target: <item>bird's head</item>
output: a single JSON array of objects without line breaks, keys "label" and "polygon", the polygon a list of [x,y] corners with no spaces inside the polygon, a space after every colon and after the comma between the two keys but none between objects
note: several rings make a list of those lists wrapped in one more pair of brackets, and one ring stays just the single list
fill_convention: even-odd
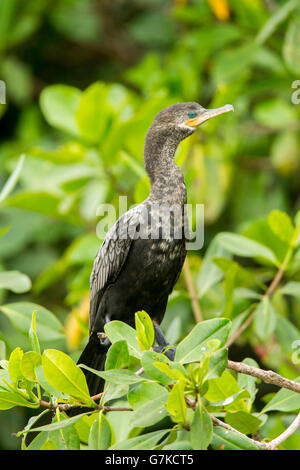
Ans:
[{"label": "bird's head", "polygon": [[165,134],[172,134],[181,140],[182,140],[192,134],[201,124],[210,119],[221,114],[229,112],[234,110],[233,106],[229,104],[213,109],[207,109],[195,102],[186,102],[172,105],[162,110],[155,118],[153,123],[153,127]]}]

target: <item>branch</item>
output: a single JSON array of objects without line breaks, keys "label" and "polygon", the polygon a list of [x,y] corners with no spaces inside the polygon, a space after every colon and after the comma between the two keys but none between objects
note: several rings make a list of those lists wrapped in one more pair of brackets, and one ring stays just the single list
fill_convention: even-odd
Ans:
[{"label": "branch", "polygon": [[287,379],[274,372],[270,370],[265,370],[242,363],[238,362],[234,362],[230,360],[228,360],[227,368],[235,371],[241,373],[252,376],[258,378],[262,380],[266,383],[270,383],[279,387],[288,389],[295,392],[300,393],[300,383]]},{"label": "branch", "polygon": [[243,332],[251,323],[256,313],[256,310],[254,310],[245,321],[228,339],[225,345],[226,348],[229,348]]},{"label": "branch", "polygon": [[280,435],[269,443],[267,444],[269,450],[273,450],[279,446],[281,444],[288,438],[299,428],[300,424],[300,412],[295,419],[287,429]]},{"label": "branch", "polygon": [[263,442],[252,439],[247,436],[229,425],[216,417],[212,415],[210,415],[214,424],[217,426],[219,426],[236,433],[244,438],[246,438],[261,450],[267,450],[268,448],[268,444]]},{"label": "branch", "polygon": [[[60,409],[58,410],[62,411],[66,411],[71,410],[71,409],[80,407],[87,408],[87,405],[81,404],[83,403],[73,404],[52,404],[48,402],[43,400],[39,400],[39,404],[43,407],[52,410]],[[118,407],[108,406],[96,405],[95,409],[102,410],[109,412],[114,411],[132,411],[134,410],[130,407]],[[101,395],[103,394],[98,394]]]},{"label": "branch", "polygon": [[[277,288],[281,281],[283,277],[293,251],[293,247],[290,247],[287,251],[286,255],[273,280],[269,286],[264,296],[268,298],[272,296],[274,292]],[[231,346],[235,341],[251,323],[255,316],[257,312],[256,308],[252,313],[247,319],[237,330],[232,337],[227,340],[226,347]]]},{"label": "branch", "polygon": [[211,416],[213,423],[217,426],[219,426],[236,433],[241,436],[245,437],[251,442],[255,445],[261,450],[274,450],[277,448],[287,439],[299,428],[300,424],[300,412],[295,419],[287,429],[281,434],[276,438],[268,443],[255,440],[250,438],[244,434],[240,432],[226,423],[225,423],[214,416]]},{"label": "branch", "polygon": [[195,319],[197,323],[203,321],[203,318],[201,310],[199,305],[197,292],[194,283],[191,272],[189,263],[188,258],[186,258],[184,264],[183,269],[185,280],[185,281],[190,298],[191,299],[192,307]]}]

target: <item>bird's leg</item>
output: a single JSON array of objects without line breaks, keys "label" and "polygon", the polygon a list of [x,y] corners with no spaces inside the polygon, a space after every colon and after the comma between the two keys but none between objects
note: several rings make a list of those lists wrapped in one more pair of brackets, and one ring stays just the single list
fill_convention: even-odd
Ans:
[{"label": "bird's leg", "polygon": [[110,347],[111,343],[109,339],[105,333],[103,332],[99,332],[98,331],[97,336],[99,339],[101,346],[108,348]]},{"label": "bird's leg", "polygon": [[[109,339],[105,333],[103,332],[98,332],[97,335],[99,339],[101,346],[103,346],[107,348],[108,349],[111,345],[111,343]],[[110,322],[110,316],[108,315],[106,315],[104,325]]]},{"label": "bird's leg", "polygon": [[[158,346],[151,348],[156,352],[161,353],[163,352],[170,360],[174,361],[176,349],[174,348],[173,348],[166,349],[169,346],[169,344],[160,327],[156,322],[153,322],[155,335],[155,340]],[[166,351],[164,353],[165,348]]]}]

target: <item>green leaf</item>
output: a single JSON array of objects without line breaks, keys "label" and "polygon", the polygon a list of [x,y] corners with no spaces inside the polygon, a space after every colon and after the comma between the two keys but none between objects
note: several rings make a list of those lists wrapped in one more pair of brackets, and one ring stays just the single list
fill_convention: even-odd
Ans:
[{"label": "green leaf", "polygon": [[156,383],[152,382],[142,382],[135,384],[131,387],[127,397],[129,403],[131,407],[135,410],[139,409],[142,405],[146,404],[159,397],[165,398],[167,394],[166,389],[160,385]]},{"label": "green leaf", "polygon": [[245,411],[238,411],[234,412],[227,412],[225,418],[225,422],[242,433],[248,435],[256,432],[258,428],[262,425],[262,420],[251,414]]},{"label": "green leaf", "polygon": [[244,236],[253,240],[259,243],[264,246],[268,247],[275,255],[279,262],[282,262],[285,257],[288,248],[288,244],[277,237],[271,229],[266,218],[261,220],[256,220],[249,225],[246,230],[242,231]]},{"label": "green leaf", "polygon": [[166,407],[168,412],[173,416],[175,422],[180,423],[185,423],[187,406],[185,401],[184,394],[185,381],[181,380],[176,384],[174,385],[169,395]]},{"label": "green leaf", "polygon": [[240,284],[247,285],[256,285],[260,287],[260,288],[264,288],[264,286],[261,282],[257,281],[253,273],[239,265],[238,263],[230,259],[226,258],[214,258],[213,261],[219,268],[227,274],[233,270],[235,274],[236,281],[240,286]]},{"label": "green leaf", "polygon": [[108,323],[104,325],[104,330],[111,342],[114,343],[120,340],[124,340],[127,342],[130,354],[135,357],[140,358],[142,353],[138,344],[136,337],[136,331],[131,327],[125,323],[120,321],[115,320]]},{"label": "green leaf", "polygon": [[51,85],[43,90],[40,96],[40,106],[45,118],[49,124],[61,130],[79,137],[79,130],[75,118],[75,114],[80,102],[81,96],[81,91],[71,86],[63,85]]},{"label": "green leaf", "polygon": [[253,325],[254,330],[260,339],[264,341],[269,338],[274,331],[276,326],[276,320],[277,318],[276,313],[270,301],[269,297],[264,296],[262,301],[258,304],[254,318]]},{"label": "green leaf", "polygon": [[221,427],[215,427],[214,430],[213,437],[211,445],[212,445],[213,449],[218,450],[258,450],[255,444],[246,437],[229,430],[225,429]]},{"label": "green leaf", "polygon": [[[276,410],[278,411],[289,412],[297,410],[300,410],[300,394],[286,389],[280,389],[274,396],[267,404],[263,409],[260,414],[266,413],[267,412]],[[294,380],[298,383],[300,383],[300,377]]]},{"label": "green leaf", "polygon": [[86,381],[85,376],[81,370],[69,356],[59,350],[48,349],[43,352],[42,361],[43,371],[46,379],[49,383],[51,385],[59,391],[69,395],[88,405],[94,406],[94,402],[90,397],[88,387]]},{"label": "green leaf", "polygon": [[10,226],[5,226],[1,228],[0,229],[0,237],[1,237],[6,233],[7,233],[10,228]]},{"label": "green leaf", "polygon": [[[62,426],[58,429],[53,430],[47,432],[48,440],[54,444],[57,449],[62,450],[80,450],[80,442],[78,433],[75,427],[66,424],[66,426]],[[53,419],[52,424],[58,423],[59,425],[69,420],[63,413],[59,413],[59,414],[55,416],[54,421]]]},{"label": "green leaf", "polygon": [[29,431],[31,427],[33,427],[35,423],[39,421],[40,418],[46,414],[52,413],[51,412],[51,410],[45,409],[40,414],[31,417],[26,425],[23,430],[18,433],[17,436],[22,435],[22,450],[23,450],[29,447],[26,446],[26,438]]},{"label": "green leaf", "polygon": [[283,48],[283,55],[286,64],[290,71],[296,75],[300,75],[300,55],[299,51],[300,47],[300,17],[299,12],[289,23],[285,37]]},{"label": "green leaf", "polygon": [[200,411],[199,405],[196,409],[192,419],[190,429],[192,449],[197,450],[206,450],[212,439],[213,435],[213,428],[212,419],[204,408],[202,406]]},{"label": "green leaf", "polygon": [[41,364],[36,367],[35,366],[35,371],[34,371],[37,378],[38,382],[45,391],[45,392],[54,397],[66,400],[68,399],[68,395],[60,392],[53,387],[48,383],[46,379],[43,371],[42,364]]},{"label": "green leaf", "polygon": [[171,366],[171,363],[157,362],[156,361],[153,365],[156,367],[162,372],[172,379],[173,381],[182,380],[184,381],[186,376],[185,370],[180,369],[181,364],[179,364],[176,368],[176,363]]},{"label": "green leaf", "polygon": [[264,43],[273,33],[276,30],[280,23],[284,21],[298,5],[298,0],[290,0],[284,3],[280,8],[279,6],[266,22],[256,38],[256,42],[260,44]]},{"label": "green leaf", "polygon": [[[247,389],[250,395],[250,399],[248,405],[250,410],[252,402],[254,401],[257,390],[255,385],[258,380],[256,377],[253,377],[246,374],[241,374],[239,373],[237,377],[239,387],[242,389]],[[253,359],[249,358],[247,358],[242,361],[242,363],[253,367],[259,367],[257,363]]]},{"label": "green leaf", "polygon": [[84,139],[85,139],[89,142],[94,143],[100,142],[107,127],[110,115],[110,111],[107,105],[107,97],[108,89],[106,84],[100,82],[96,82],[86,89],[82,94],[76,114],[76,119],[78,127]]},{"label": "green leaf", "polygon": [[152,347],[154,340],[154,329],[152,321],[148,314],[145,311],[135,312],[135,323],[137,336],[137,340],[142,351],[143,350],[148,350]]},{"label": "green leaf", "polygon": [[[3,203],[5,207],[11,207],[33,212],[56,218],[59,218],[65,221],[79,225],[81,224],[81,220],[77,213],[67,206],[63,206],[61,197],[56,194],[53,194],[49,192],[36,190],[28,190],[19,192],[6,199]],[[68,199],[64,199],[63,203],[68,203]],[[71,198],[69,201],[72,202]]]},{"label": "green leaf", "polygon": [[170,432],[170,430],[162,430],[158,431],[151,432],[146,434],[122,441],[109,448],[112,450],[151,450],[166,434]]},{"label": "green leaf", "polygon": [[229,47],[217,55],[212,73],[214,82],[222,85],[234,81],[249,70],[258,52],[258,46],[252,40],[251,42],[242,44],[229,49]]},{"label": "green leaf", "polygon": [[244,399],[246,398],[246,399],[250,397],[250,393],[246,390],[240,390],[234,394],[223,399],[215,402],[210,401],[209,406],[211,408],[225,408],[230,410],[237,409],[237,410],[244,409],[246,408]]},{"label": "green leaf", "polygon": [[273,232],[282,240],[288,243],[290,243],[293,237],[294,233],[294,228],[291,220],[289,216],[285,212],[277,210],[273,210],[268,217],[268,223]]},{"label": "green leaf", "polygon": [[119,385],[120,384],[133,384],[141,381],[148,380],[144,377],[136,375],[135,373],[129,370],[118,370],[114,369],[102,371],[95,370],[83,364],[80,364],[80,368],[81,367],[94,373],[98,376],[109,382]]},{"label": "green leaf", "polygon": [[271,162],[274,167],[280,174],[289,178],[298,167],[298,137],[296,133],[293,129],[284,129],[276,135],[272,144],[271,151]]},{"label": "green leaf", "polygon": [[225,249],[233,254],[244,257],[260,257],[270,261],[278,267],[278,261],[273,253],[270,249],[263,245],[249,238],[237,234],[224,232],[218,235],[219,242]]},{"label": "green leaf", "polygon": [[0,390],[0,410],[6,410],[16,406],[19,406],[33,408],[37,408],[40,406],[38,402],[33,402],[28,400],[22,395],[18,393],[5,391]]},{"label": "green leaf", "polygon": [[0,274],[0,289],[7,289],[12,291],[16,293],[22,293],[26,292],[31,289],[31,282],[30,278],[26,275],[18,271],[2,271]]},{"label": "green leaf", "polygon": [[166,408],[163,403],[167,401],[168,397],[168,393],[165,389],[163,393],[162,393],[151,400],[143,404],[132,414],[132,418],[130,420],[130,424],[134,427],[145,427],[153,425],[158,422],[166,416],[167,416],[167,412]]},{"label": "green leaf", "polygon": [[275,334],[280,345],[286,353],[290,356],[295,351],[294,347],[297,346],[300,338],[300,330],[290,321],[286,318],[280,317],[282,316],[277,316]]},{"label": "green leaf", "polygon": [[91,428],[88,440],[88,445],[89,449],[94,450],[105,450],[109,448],[111,444],[112,436],[111,427],[109,422],[103,412],[99,412],[97,417],[91,427]]},{"label": "green leaf", "polygon": [[34,351],[29,351],[24,354],[21,361],[20,367],[22,375],[28,380],[34,382],[38,382],[38,380],[36,376],[35,370],[41,363],[41,358],[40,354]]},{"label": "green leaf", "polygon": [[189,441],[177,440],[176,441],[163,447],[164,450],[191,450],[193,449]]},{"label": "green leaf", "polygon": [[218,241],[218,235],[211,243],[208,248],[205,254],[201,268],[197,279],[198,293],[201,298],[211,287],[222,279],[223,275],[222,271],[217,267],[213,261],[214,258],[219,257],[225,257],[228,252],[221,245]]},{"label": "green leaf", "polygon": [[290,281],[284,286],[280,289],[281,293],[286,294],[284,295],[289,295],[297,297],[297,298],[300,297],[300,282],[292,281]]},{"label": "green leaf", "polygon": [[231,322],[224,318],[217,318],[215,319],[207,320],[197,324],[185,339],[179,343],[176,349],[175,360],[183,364],[200,360],[201,354],[207,350],[207,342],[212,339],[216,339],[220,340],[219,348],[224,345],[227,339],[230,330]]},{"label": "green leaf", "polygon": [[143,368],[145,372],[151,379],[155,380],[163,385],[167,385],[173,383],[173,380],[160,370],[155,365],[158,361],[169,364],[169,361],[167,357],[161,354],[157,353],[153,351],[145,351],[142,356],[141,363]]},{"label": "green leaf", "polygon": [[29,432],[42,432],[53,431],[65,428],[74,424],[83,417],[86,416],[86,413],[82,413],[67,419],[62,420],[53,422],[51,424],[43,425],[45,426],[40,426],[33,428],[30,429]]},{"label": "green leaf", "polygon": [[52,341],[56,339],[64,337],[64,330],[62,325],[58,319],[47,309],[39,305],[29,302],[19,302],[17,303],[12,303],[0,306],[0,310],[5,314],[15,327],[19,331],[27,335],[31,325],[33,311],[37,310],[36,325],[37,334],[41,341]]},{"label": "green leaf", "polygon": [[32,318],[30,327],[29,332],[29,337],[31,345],[34,351],[38,353],[39,354],[41,354],[40,346],[37,334],[36,325],[36,320],[37,310],[34,310],[32,314]]},{"label": "green leaf", "polygon": [[223,348],[210,355],[209,360],[209,370],[206,375],[205,374],[204,380],[208,380],[220,377],[226,368],[228,363],[228,349]]},{"label": "green leaf", "polygon": [[0,193],[0,203],[12,192],[18,181],[23,165],[25,158],[25,154],[22,154],[19,158],[18,162],[15,169],[14,170],[6,182]]},{"label": "green leaf", "polygon": [[246,412],[246,407],[242,399],[249,396],[249,392],[245,390],[241,390],[239,386],[237,381],[229,371],[225,370],[220,378],[212,379],[208,381],[209,385],[208,391],[206,392],[205,397],[214,406],[229,406],[228,409],[235,410],[245,409]]},{"label": "green leaf", "polygon": [[23,375],[21,369],[21,364],[23,357],[24,353],[22,349],[18,347],[11,352],[8,365],[8,369],[11,381],[17,384],[19,380],[23,378]]},{"label": "green leaf", "polygon": [[295,106],[287,101],[276,97],[277,98],[272,98],[265,101],[261,101],[255,106],[254,111],[254,115],[257,122],[267,127],[267,128],[279,130],[289,128],[289,126],[293,127],[298,120],[297,110],[296,112]]},{"label": "green leaf", "polygon": [[105,370],[126,368],[128,366],[130,357],[129,356],[129,352],[127,344],[125,340],[119,340],[112,344],[108,351],[106,360],[105,365]]}]

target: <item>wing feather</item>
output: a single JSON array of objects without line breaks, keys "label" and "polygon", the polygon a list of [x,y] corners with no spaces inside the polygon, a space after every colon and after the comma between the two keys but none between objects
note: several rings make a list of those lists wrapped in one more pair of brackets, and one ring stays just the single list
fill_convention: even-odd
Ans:
[{"label": "wing feather", "polygon": [[133,240],[128,234],[130,226],[138,226],[140,213],[138,206],[133,209],[123,214],[111,228],[108,232],[95,258],[90,278],[90,331],[92,331],[96,317],[101,298],[106,288],[117,279],[120,272],[127,257]]}]

